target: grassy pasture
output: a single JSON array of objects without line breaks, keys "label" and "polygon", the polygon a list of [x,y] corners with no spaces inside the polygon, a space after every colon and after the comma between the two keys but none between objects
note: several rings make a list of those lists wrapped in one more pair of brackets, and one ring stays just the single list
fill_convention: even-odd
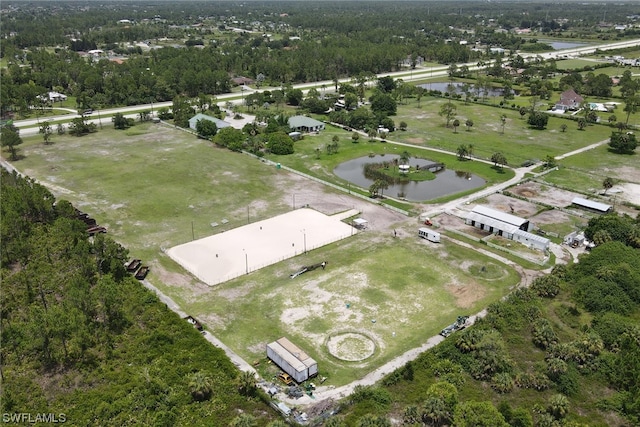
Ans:
[{"label": "grassy pasture", "polygon": [[[496,152],[502,152],[506,157],[509,165],[517,167],[528,159],[542,159],[547,155],[556,156],[608,138],[612,129],[605,126],[590,126],[584,131],[578,131],[576,122],[551,116],[545,130],[535,130],[530,128],[526,122],[528,116],[521,117],[518,111],[507,108],[492,107],[480,104],[465,104],[459,101],[453,101],[457,108],[457,117],[461,124],[455,134],[453,128],[446,128],[444,119],[438,115],[441,107],[448,100],[439,98],[421,99],[420,106],[414,98],[398,109],[398,114],[394,119],[397,125],[400,121],[405,121],[408,126],[405,132],[397,131],[391,135],[390,139],[417,145],[422,145],[440,148],[453,152],[462,144],[473,144],[475,156],[488,159]],[[464,125],[467,119],[471,119],[474,123],[469,131]],[[503,134],[500,116],[507,116]],[[561,131],[561,124],[567,124],[566,132]],[[517,104],[524,104],[519,99]]]},{"label": "grassy pasture", "polygon": [[[132,255],[152,265],[150,281],[178,303],[183,310],[200,318],[212,332],[248,361],[264,358],[264,344],[285,334],[297,342],[319,361],[322,374],[330,377],[328,384],[345,384],[423,342],[462,313],[474,313],[506,294],[520,279],[514,270],[472,250],[447,242],[434,246],[408,232],[403,239],[364,233],[212,288],[197,283],[161,252],[161,248],[188,241],[193,235],[197,238],[247,223],[247,205],[252,220],[280,214],[290,209],[280,175],[274,167],[244,155],[216,148],[210,143],[166,126],[143,124],[124,132],[107,129],[84,137],[54,136],[52,145],[45,146],[39,137],[29,138],[21,147],[25,157],[15,165],[20,170],[50,186],[58,196],[69,200],[107,227],[110,235],[130,249]],[[376,345],[374,355],[361,362],[345,362],[334,357],[327,350],[326,341],[332,333],[358,332],[370,337]],[[292,280],[288,276],[301,265],[326,259],[331,262],[326,271],[311,272]],[[219,222],[226,217],[230,222],[213,229],[211,222]],[[269,365],[262,364],[259,368],[264,375],[271,375]]]}]

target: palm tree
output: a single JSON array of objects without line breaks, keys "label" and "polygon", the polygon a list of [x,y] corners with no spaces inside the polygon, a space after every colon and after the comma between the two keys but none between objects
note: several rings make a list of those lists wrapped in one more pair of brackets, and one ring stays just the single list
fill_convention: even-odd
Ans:
[{"label": "palm tree", "polygon": [[492,154],[491,161],[494,162],[494,166],[498,166],[498,164],[502,170],[503,166],[507,164],[507,162],[506,157],[501,153],[499,152]]},{"label": "palm tree", "polygon": [[414,405],[411,405],[406,407],[404,412],[403,419],[403,424],[414,425],[420,422],[420,415],[418,411],[418,407]]},{"label": "palm tree", "polygon": [[473,156],[474,152],[474,148],[475,148],[473,144],[469,144],[468,146],[467,144],[467,149],[469,160]]},{"label": "palm tree", "polygon": [[189,384],[190,391],[194,400],[198,401],[202,401],[206,400],[211,396],[212,392],[212,382],[209,376],[205,372],[199,371],[191,375],[190,379]]},{"label": "palm tree", "polygon": [[552,357],[547,360],[547,372],[551,378],[558,378],[562,374],[568,371],[568,366],[566,362],[560,358]]},{"label": "palm tree", "polygon": [[615,180],[614,179],[610,177],[606,177],[603,181],[603,183],[602,184],[605,191],[605,196],[607,192],[607,191],[612,188],[615,184]]},{"label": "palm tree", "polygon": [[385,189],[388,189],[389,185],[389,184],[387,181],[383,180],[376,180],[376,184],[379,191],[380,189],[380,198],[383,198],[383,193]]},{"label": "palm tree", "polygon": [[438,426],[443,424],[447,420],[451,418],[451,413],[447,409],[446,403],[443,399],[438,397],[432,396],[427,399],[424,404],[423,408],[422,417],[423,421],[429,425],[434,426]]},{"label": "palm tree", "polygon": [[563,418],[567,415],[569,408],[569,403],[567,397],[561,394],[556,394],[551,397],[549,401],[548,412],[552,414],[555,418],[559,420]]},{"label": "palm tree", "polygon": [[504,134],[504,130],[506,123],[506,119],[507,119],[506,115],[502,114],[500,118],[501,122],[501,133]]},{"label": "palm tree", "polygon": [[473,120],[471,119],[467,119],[465,122],[465,126],[467,127],[467,131],[471,131],[471,129],[474,124]]},{"label": "palm tree", "polygon": [[410,153],[406,152],[408,151],[403,151],[400,156],[399,158],[400,164],[401,164],[405,165],[409,163],[409,160],[411,157]]},{"label": "palm tree", "polygon": [[256,381],[255,374],[250,371],[242,371],[238,379],[240,393],[246,396],[250,396],[254,394],[256,389]]},{"label": "palm tree", "polygon": [[371,414],[367,414],[360,418],[357,423],[357,427],[392,427],[391,423],[388,419],[383,416],[378,416]]},{"label": "palm tree", "polygon": [[345,427],[345,425],[344,421],[340,418],[334,416],[334,417],[329,418],[325,424],[325,427]]},{"label": "palm tree", "polygon": [[457,149],[457,155],[459,160],[464,160],[469,153],[468,151],[468,147],[464,144],[461,144]]},{"label": "palm tree", "polygon": [[454,133],[457,133],[457,129],[460,125],[460,121],[458,119],[454,119],[452,123],[452,125],[454,129]]},{"label": "palm tree", "polygon": [[612,240],[612,238],[608,231],[604,229],[603,229],[596,231],[593,236],[593,241],[596,246],[603,244]]},{"label": "palm tree", "polygon": [[229,427],[255,427],[257,423],[256,422],[256,418],[252,415],[244,413],[234,418],[229,425]]}]

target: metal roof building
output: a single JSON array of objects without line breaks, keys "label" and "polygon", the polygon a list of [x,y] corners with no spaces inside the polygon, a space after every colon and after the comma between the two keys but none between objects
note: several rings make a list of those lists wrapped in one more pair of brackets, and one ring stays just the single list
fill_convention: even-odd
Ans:
[{"label": "metal roof building", "polygon": [[521,228],[529,222],[527,219],[526,219],[487,207],[486,206],[476,205],[472,211],[472,213],[488,218],[499,221],[503,223],[515,226],[519,229],[522,229],[528,232],[528,228]]},{"label": "metal roof building", "polygon": [[319,131],[324,130],[325,126],[324,123],[309,117],[299,115],[297,116],[293,116],[288,119],[288,123],[290,128],[294,131],[303,132],[315,132]]},{"label": "metal roof building", "polygon": [[207,115],[200,113],[196,114],[196,115],[189,119],[189,127],[194,130],[196,130],[197,122],[201,120],[206,120],[214,122],[217,128],[220,129],[225,128],[231,126],[231,124],[218,118]]},{"label": "metal roof building", "polygon": [[577,197],[572,200],[572,204],[595,211],[602,213],[610,212],[612,210],[612,206],[607,204],[594,201],[578,197]]},{"label": "metal roof building", "polygon": [[529,220],[499,211],[483,206],[477,205],[468,215],[464,223],[489,232],[521,243],[532,248],[540,250],[548,250],[550,242],[548,239],[529,232],[533,227]]},{"label": "metal roof building", "polygon": [[317,375],[318,371],[317,362],[306,353],[286,338],[283,337],[267,345],[267,356],[299,383],[304,381],[310,377]]}]

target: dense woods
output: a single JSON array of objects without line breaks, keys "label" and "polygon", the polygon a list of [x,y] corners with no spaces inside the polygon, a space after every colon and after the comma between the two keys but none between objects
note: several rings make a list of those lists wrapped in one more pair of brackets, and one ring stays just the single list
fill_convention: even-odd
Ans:
[{"label": "dense woods", "polygon": [[227,425],[243,410],[247,416],[261,419],[260,425],[265,425],[273,416],[255,396],[256,391],[251,382],[242,381],[239,372],[222,351],[206,342],[197,330],[170,310],[126,271],[127,250],[102,233],[89,239],[84,223],[76,219],[75,209],[65,200],[56,201],[49,191],[32,180],[3,171],[1,178],[1,234],[2,246],[1,291],[2,413],[46,413],[63,414],[70,425]]}]

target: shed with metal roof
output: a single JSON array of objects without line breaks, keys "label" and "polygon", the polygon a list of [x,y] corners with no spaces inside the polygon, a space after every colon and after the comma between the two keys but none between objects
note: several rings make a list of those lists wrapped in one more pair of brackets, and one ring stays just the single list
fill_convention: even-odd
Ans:
[{"label": "shed with metal roof", "polygon": [[577,206],[601,213],[605,213],[609,212],[614,208],[610,205],[592,200],[577,197],[572,200],[572,204]]},{"label": "shed with metal roof", "polygon": [[311,377],[316,376],[318,372],[317,362],[306,353],[286,338],[287,337],[283,337],[273,342],[267,344],[267,356],[295,380],[300,383]]}]

